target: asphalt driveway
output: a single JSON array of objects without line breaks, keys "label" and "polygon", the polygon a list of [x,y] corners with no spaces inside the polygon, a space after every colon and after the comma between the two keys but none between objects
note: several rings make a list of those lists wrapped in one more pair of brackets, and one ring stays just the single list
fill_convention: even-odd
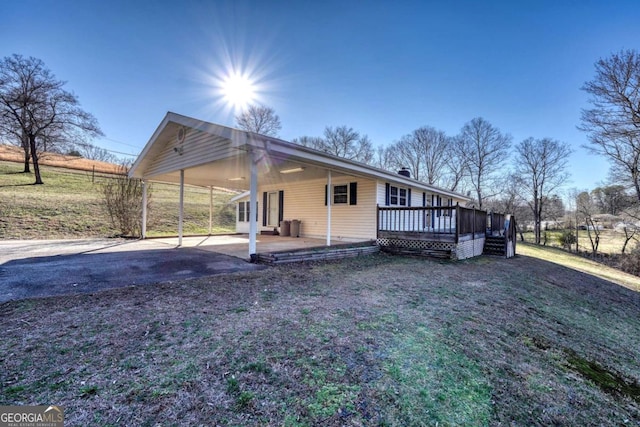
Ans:
[{"label": "asphalt driveway", "polygon": [[160,283],[240,271],[249,271],[266,268],[235,257],[191,247],[177,248],[162,242],[150,240],[98,239],[56,240],[0,241],[0,302],[33,297],[95,292],[101,290],[136,285]]}]

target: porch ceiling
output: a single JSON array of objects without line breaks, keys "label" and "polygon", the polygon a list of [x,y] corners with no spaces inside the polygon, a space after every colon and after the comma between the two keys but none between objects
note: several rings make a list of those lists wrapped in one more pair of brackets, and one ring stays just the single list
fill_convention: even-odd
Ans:
[{"label": "porch ceiling", "polygon": [[[184,174],[185,184],[205,187],[212,186],[245,191],[250,189],[250,175],[249,156],[247,152],[239,150],[237,156],[211,162],[186,169]],[[322,167],[314,165],[300,159],[282,159],[272,156],[265,156],[258,164],[258,182],[273,184],[289,183],[319,179],[327,179],[327,166]],[[180,170],[147,178],[152,181],[180,183]],[[353,174],[332,170],[332,178],[353,177]],[[300,167],[304,169],[300,172],[284,173],[280,172]]]}]

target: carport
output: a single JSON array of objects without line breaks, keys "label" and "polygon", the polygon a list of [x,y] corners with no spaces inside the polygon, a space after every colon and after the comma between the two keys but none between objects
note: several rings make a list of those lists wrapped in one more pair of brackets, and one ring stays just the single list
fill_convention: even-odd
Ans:
[{"label": "carport", "polygon": [[[332,200],[332,179],[354,180],[358,176],[370,178],[372,168],[367,166],[274,138],[217,125],[169,112],[154,133],[129,172],[129,176],[143,180],[143,201],[142,236],[146,239],[147,211],[147,182],[160,182],[179,183],[180,187],[178,224],[177,229],[177,247],[186,244],[183,234],[184,186],[189,185],[211,188],[216,187],[249,192],[249,209],[254,215],[247,214],[249,225],[244,257],[253,261],[257,259],[258,241],[258,206],[266,210],[267,203],[258,204],[258,184],[273,183],[287,185],[320,180],[325,190],[325,200]],[[325,203],[326,215],[320,211],[315,211],[317,228],[312,242],[316,246],[332,246],[334,237],[341,241],[357,241],[375,239],[375,210],[367,209],[366,218],[360,212],[358,219],[372,225],[368,236],[356,236],[356,239],[342,240],[342,236],[332,236],[332,203]],[[364,205],[358,205],[357,209],[364,210]]]}]

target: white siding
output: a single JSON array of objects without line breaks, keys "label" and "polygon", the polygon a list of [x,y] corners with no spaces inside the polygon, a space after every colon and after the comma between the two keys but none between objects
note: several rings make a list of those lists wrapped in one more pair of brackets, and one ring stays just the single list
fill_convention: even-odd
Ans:
[{"label": "white siding", "polygon": [[157,156],[153,160],[145,172],[145,176],[151,176],[158,175],[207,163],[235,155],[237,155],[237,150],[231,148],[231,141],[227,139],[223,139],[194,129],[189,129],[184,142],[180,145],[175,138],[169,140],[164,146]]},{"label": "white siding", "polygon": [[[445,231],[455,230],[455,209],[442,208],[444,209],[436,211],[432,214],[418,211],[381,213],[380,222],[380,226],[387,231],[432,231],[436,230]],[[399,188],[411,189],[411,199],[410,203],[407,207],[423,207],[423,193],[426,193],[425,206],[438,206],[438,193],[426,192],[421,189],[413,187],[403,187],[396,184],[390,184]],[[377,181],[377,203],[380,207],[384,207],[386,202],[386,182]],[[441,196],[440,200],[443,206],[447,207],[449,197]],[[452,208],[457,202],[456,200],[452,200]],[[432,205],[432,195],[436,196]]]},{"label": "white siding", "polygon": [[[263,192],[284,191],[284,209],[283,216],[284,220],[301,220],[301,236],[315,238],[326,238],[327,224],[327,207],[324,203],[326,180],[322,179],[288,184],[268,185],[258,185],[258,201],[259,205],[258,228],[267,230],[272,228],[262,226],[262,208]],[[348,241],[366,239],[375,239],[377,235],[376,224],[376,208],[375,181],[352,177],[343,179],[332,179],[332,185],[348,185],[352,182],[357,182],[357,205],[341,204],[335,204],[331,206],[332,219],[331,226],[332,240],[341,240]],[[239,233],[248,230],[248,225],[237,222],[236,228]]]}]

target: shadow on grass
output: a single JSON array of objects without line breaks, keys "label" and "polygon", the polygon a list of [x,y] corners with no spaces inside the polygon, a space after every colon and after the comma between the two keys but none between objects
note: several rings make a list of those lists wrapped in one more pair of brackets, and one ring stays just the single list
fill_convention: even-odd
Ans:
[{"label": "shadow on grass", "polygon": [[33,183],[26,183],[24,184],[14,184],[4,185],[0,185],[0,188],[11,187],[21,187],[30,186],[34,186],[37,184]]}]

